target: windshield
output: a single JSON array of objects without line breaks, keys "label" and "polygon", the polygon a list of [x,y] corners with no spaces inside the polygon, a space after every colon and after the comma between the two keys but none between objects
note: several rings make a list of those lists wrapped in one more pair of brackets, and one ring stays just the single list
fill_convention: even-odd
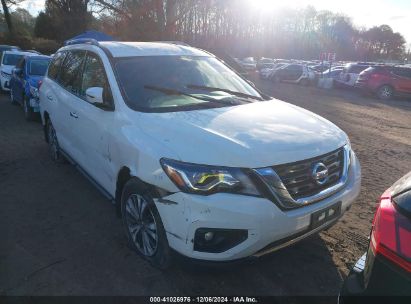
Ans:
[{"label": "windshield", "polygon": [[44,76],[47,70],[49,62],[49,60],[41,59],[37,59],[35,60],[31,60],[30,63],[29,67],[29,71],[28,71],[30,75],[43,76]]},{"label": "windshield", "polygon": [[2,63],[5,65],[10,65],[15,66],[22,57],[22,55],[14,54],[4,54]]},{"label": "windshield", "polygon": [[[137,56],[137,57],[116,58],[115,66],[120,86],[127,103],[132,108],[139,111],[156,112],[176,111],[183,110],[227,106],[232,106],[236,104],[232,102],[222,103],[221,99],[233,99],[234,93],[238,93],[235,98],[244,99],[249,95],[248,102],[253,102],[257,99],[261,99],[260,94],[248,83],[221,62],[214,57],[192,56]],[[217,102],[212,102],[213,98]],[[153,89],[153,87],[162,89]]]}]

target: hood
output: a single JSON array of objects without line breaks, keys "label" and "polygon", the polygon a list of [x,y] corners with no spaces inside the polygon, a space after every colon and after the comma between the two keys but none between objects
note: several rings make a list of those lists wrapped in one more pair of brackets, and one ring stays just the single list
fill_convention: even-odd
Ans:
[{"label": "hood", "polygon": [[181,161],[202,164],[237,167],[256,168],[298,161],[321,155],[332,151],[342,146],[348,142],[346,134],[332,123],[317,115],[301,108],[278,100],[263,101],[243,105],[203,110],[165,113],[142,113],[146,117],[140,126],[145,133],[152,138],[159,140],[178,155]]},{"label": "hood", "polygon": [[12,70],[16,67],[15,66],[9,65],[4,65],[1,67],[1,71],[2,71],[8,74],[12,74]]}]

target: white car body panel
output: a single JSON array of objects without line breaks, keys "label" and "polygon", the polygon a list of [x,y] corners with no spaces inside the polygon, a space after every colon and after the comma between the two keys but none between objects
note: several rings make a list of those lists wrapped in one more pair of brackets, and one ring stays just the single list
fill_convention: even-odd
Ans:
[{"label": "white car body panel", "polygon": [[[348,183],[342,190],[314,204],[285,212],[267,198],[224,193],[205,196],[182,193],[164,172],[160,164],[160,158],[166,158],[200,164],[249,168],[257,168],[299,161],[328,153],[350,143],[346,134],[332,123],[317,115],[301,108],[278,100],[259,102],[236,106],[193,111],[162,113],[146,113],[134,111],[125,104],[108,58],[100,47],[92,45],[73,45],[62,49],[79,49],[93,51],[99,55],[104,65],[112,92],[115,108],[114,112],[102,110],[79,99],[46,76],[39,92],[42,121],[45,125],[45,112],[49,116],[55,128],[60,145],[111,197],[115,198],[118,173],[124,167],[129,168],[131,175],[168,192],[168,195],[156,200],[156,205],[164,225],[170,247],[182,254],[193,258],[217,261],[238,259],[252,255],[270,243],[302,231],[308,227],[311,213],[341,200],[343,213],[347,210],[358,194],[360,187],[360,167],[354,153]],[[192,241],[195,230],[200,227],[249,229],[248,240],[222,253],[210,253],[194,251]],[[103,46],[110,50],[114,56],[137,56],[178,55],[211,56],[206,53],[186,46],[150,43],[103,42]],[[70,112],[75,112],[77,118],[70,116]],[[167,200],[174,202],[168,205]],[[65,105],[69,100],[71,105]]]}]

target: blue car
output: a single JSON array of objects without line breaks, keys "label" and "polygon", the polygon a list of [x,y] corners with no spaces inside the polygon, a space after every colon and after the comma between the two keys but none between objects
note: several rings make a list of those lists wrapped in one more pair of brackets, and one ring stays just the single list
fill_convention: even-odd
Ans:
[{"label": "blue car", "polygon": [[22,104],[24,111],[26,120],[33,120],[39,111],[38,88],[41,81],[46,73],[51,57],[43,55],[38,55],[33,53],[33,55],[26,55],[21,58],[14,69],[12,70],[12,74],[10,82],[10,99],[13,104]]}]

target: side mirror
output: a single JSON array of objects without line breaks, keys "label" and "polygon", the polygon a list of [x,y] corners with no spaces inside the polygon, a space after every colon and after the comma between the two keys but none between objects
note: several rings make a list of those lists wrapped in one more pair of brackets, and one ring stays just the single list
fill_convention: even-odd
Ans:
[{"label": "side mirror", "polygon": [[102,105],[104,103],[103,98],[103,88],[101,87],[91,87],[86,90],[86,100],[90,103],[98,105]]}]

